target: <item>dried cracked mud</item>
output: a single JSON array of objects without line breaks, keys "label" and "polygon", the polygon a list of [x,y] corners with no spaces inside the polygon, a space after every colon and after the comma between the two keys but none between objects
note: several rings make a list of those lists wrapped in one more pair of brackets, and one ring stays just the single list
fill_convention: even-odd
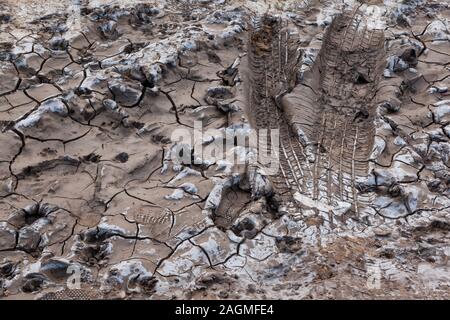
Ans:
[{"label": "dried cracked mud", "polygon": [[[450,298],[450,2],[433,0],[371,1],[330,0],[280,1],[205,0],[153,1],[18,1],[2,0],[0,6],[0,299],[355,299],[419,299]],[[251,132],[258,132],[255,140],[267,142],[257,150],[244,138]],[[225,146],[223,157],[212,156],[211,149]],[[279,139],[269,132],[279,131]]]}]

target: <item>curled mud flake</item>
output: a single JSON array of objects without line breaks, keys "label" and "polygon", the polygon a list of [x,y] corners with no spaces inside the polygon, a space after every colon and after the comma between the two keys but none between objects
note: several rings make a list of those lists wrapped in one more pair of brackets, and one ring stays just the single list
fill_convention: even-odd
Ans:
[{"label": "curled mud flake", "polygon": [[75,244],[73,250],[77,258],[80,259],[80,262],[85,263],[90,266],[102,265],[111,253],[112,247],[111,243],[106,241],[92,244],[87,244],[79,242]]},{"label": "curled mud flake", "polygon": [[240,177],[236,175],[225,179],[217,180],[206,201],[205,206],[205,210],[210,210],[208,211],[214,212],[219,206],[225,193],[235,186],[239,185]]},{"label": "curled mud flake", "polygon": [[379,106],[384,109],[389,113],[395,113],[399,111],[401,107],[401,102],[399,99],[395,98],[392,98],[380,104]]},{"label": "curled mud flake", "polygon": [[116,160],[122,163],[126,163],[128,161],[129,157],[128,153],[124,152],[122,152],[120,153],[115,156],[115,160]]},{"label": "curled mud flake", "polygon": [[43,288],[43,286],[47,283],[48,279],[43,275],[39,273],[30,273],[25,276],[23,280],[22,291],[26,293],[29,293],[38,291]]},{"label": "curled mud flake", "polygon": [[184,191],[181,189],[177,189],[173,191],[172,194],[168,195],[167,194],[164,198],[168,200],[180,200],[184,198]]},{"label": "curled mud flake", "polygon": [[[155,277],[148,275],[141,275],[141,274],[134,278],[137,286],[139,286],[146,295],[152,295],[156,290],[155,291],[157,283],[158,285],[158,281]],[[133,283],[130,284],[133,285]]]},{"label": "curled mud flake", "polygon": [[217,86],[219,87],[212,87],[208,89],[205,97],[205,101],[210,104],[212,105],[216,105],[221,101],[233,98],[234,94],[231,87],[221,86]]},{"label": "curled mud flake", "polygon": [[374,144],[373,149],[371,154],[370,159],[375,160],[382,154],[386,147],[386,143],[385,140],[380,137],[376,136],[374,140]]},{"label": "curled mud flake", "polygon": [[126,293],[142,292],[148,294],[154,293],[154,290],[158,281],[147,270],[144,266],[141,261],[123,261],[111,267],[103,276],[102,290],[108,292],[115,290]]},{"label": "curled mud flake", "polygon": [[395,183],[389,187],[387,191],[387,192],[390,196],[394,198],[399,197],[400,197],[404,196],[405,192],[404,189],[401,185]]},{"label": "curled mud flake", "polygon": [[396,18],[396,20],[397,24],[403,27],[409,27],[411,26],[411,22],[409,18],[403,14],[399,14]]},{"label": "curled mud flake", "polygon": [[407,63],[397,56],[392,56],[388,58],[387,70],[390,72],[399,72],[407,70],[409,67],[408,63]]},{"label": "curled mud flake", "polygon": [[0,250],[11,250],[15,248],[16,246],[16,231],[12,228],[5,222],[0,222]]},{"label": "curled mud flake", "polygon": [[178,169],[177,165],[178,164],[174,165],[174,171],[179,172],[168,184],[170,186],[174,186],[176,182],[177,182],[187,177],[192,176],[201,176],[201,172],[198,171],[194,169],[187,167],[183,168],[180,172],[180,170],[176,170]]},{"label": "curled mud flake", "polygon": [[40,272],[44,274],[55,281],[60,281],[65,279],[71,275],[67,272],[70,265],[68,262],[60,260],[52,259],[51,259],[41,264]]},{"label": "curled mud flake", "polygon": [[251,167],[247,172],[246,178],[248,179],[250,185],[250,189],[252,194],[252,197],[256,199],[260,198],[264,196],[270,196],[272,193],[272,186],[267,176],[263,175],[259,169],[255,167]]},{"label": "curled mud flake", "polygon": [[69,41],[63,38],[57,37],[55,37],[49,41],[50,48],[53,50],[64,51],[68,48],[69,44]]},{"label": "curled mud flake", "polygon": [[297,252],[302,249],[302,243],[301,239],[292,237],[293,236],[284,236],[280,237],[276,237],[276,244],[281,253],[293,253]]},{"label": "curled mud flake", "polygon": [[449,24],[449,22],[444,20],[438,19],[436,19],[429,24],[426,29],[425,32],[426,35],[431,35],[433,40],[438,41],[445,41],[450,39]]},{"label": "curled mud flake", "polygon": [[114,100],[119,104],[123,105],[125,107],[132,107],[138,104],[143,94],[141,85],[139,84],[138,86],[118,81],[113,81],[108,85],[111,91],[114,96]]},{"label": "curled mud flake", "polygon": [[101,24],[98,28],[99,31],[101,35],[104,39],[115,40],[121,36],[118,31],[117,29],[118,25],[116,21],[114,21],[110,20],[105,23]]},{"label": "curled mud flake", "polygon": [[196,184],[190,183],[184,183],[177,187],[179,188],[190,194],[197,194],[198,192],[198,188],[194,185]]},{"label": "curled mud flake", "polygon": [[81,234],[80,236],[81,240],[87,243],[88,244],[92,244],[101,243],[106,240],[112,237],[119,235],[125,235],[124,231],[123,230],[119,228],[98,227],[86,231]]},{"label": "curled mud flake", "polygon": [[24,251],[29,253],[33,253],[37,250],[41,242],[41,236],[40,232],[29,226],[28,226],[21,228],[18,234],[18,237],[17,248]]},{"label": "curled mud flake", "polygon": [[439,94],[443,94],[448,92],[448,87],[438,86],[431,86],[431,87],[428,91],[430,94],[439,93]]},{"label": "curled mud flake", "polygon": [[51,99],[44,102],[34,111],[16,123],[15,128],[19,130],[22,130],[36,126],[40,121],[44,115],[44,114],[49,113],[55,114],[61,117],[68,117],[68,110],[65,104],[59,99]]},{"label": "curled mud flake", "polygon": [[417,65],[418,63],[417,57],[417,53],[416,49],[412,48],[408,48],[400,55],[400,59],[405,62],[411,67],[413,67]]},{"label": "curled mud flake", "polygon": [[7,261],[7,262],[0,264],[0,277],[4,279],[9,279],[13,278],[16,272],[18,264],[10,261]]},{"label": "curled mud flake", "polygon": [[433,104],[433,106],[436,108],[432,109],[433,117],[434,122],[441,124],[446,124],[450,122],[450,100],[443,100]]},{"label": "curled mud flake", "polygon": [[237,58],[233,63],[233,64],[226,69],[222,71],[219,72],[218,75],[222,80],[224,85],[227,86],[231,86],[231,87],[235,85],[235,79],[238,74],[238,67],[240,63],[240,58]]},{"label": "curled mud flake", "polygon": [[141,3],[143,4],[138,4],[132,11],[131,25],[132,24],[134,24],[138,26],[140,25],[147,24],[151,24],[153,18],[160,14],[161,12],[159,8],[153,7],[149,4],[147,4]]},{"label": "curled mud flake", "polygon": [[250,239],[254,238],[258,232],[257,225],[257,223],[254,218],[250,217],[241,217],[243,218],[235,222],[231,229],[236,235]]},{"label": "curled mud flake", "polygon": [[109,99],[105,99],[102,103],[105,108],[111,111],[117,110],[118,106],[116,102],[113,100]]}]

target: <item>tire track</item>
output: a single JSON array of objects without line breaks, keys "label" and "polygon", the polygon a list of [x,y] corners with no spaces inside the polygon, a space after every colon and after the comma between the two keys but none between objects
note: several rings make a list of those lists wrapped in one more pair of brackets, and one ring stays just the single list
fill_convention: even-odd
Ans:
[{"label": "tire track", "polygon": [[[259,141],[267,141],[267,149],[261,150],[264,155],[273,150],[278,155],[280,163],[280,174],[269,177],[275,189],[284,201],[290,198],[291,190],[302,190],[301,184],[303,173],[301,162],[292,146],[291,132],[283,113],[280,108],[280,99],[294,83],[292,75],[293,66],[299,62],[295,50],[289,50],[290,36],[287,30],[283,28],[281,20],[268,16],[263,16],[256,24],[255,31],[250,35],[249,57],[251,72],[251,85],[249,103],[256,129],[279,129],[280,141],[280,150],[274,150],[270,132],[266,134],[259,132]],[[264,156],[260,162],[267,163],[269,158]]]},{"label": "tire track", "polygon": [[[310,73],[300,85],[294,86],[293,77],[298,57],[290,47],[289,34],[281,20],[267,16],[262,17],[250,35],[249,56],[251,74],[250,117],[257,129],[276,129],[280,130],[279,162],[280,174],[269,176],[275,191],[284,202],[293,202],[293,197],[298,200],[294,209],[298,212],[306,207],[316,212],[325,211],[329,214],[336,207],[347,206],[347,210],[358,215],[365,205],[364,197],[359,198],[356,181],[367,176],[368,162],[374,139],[374,127],[373,123],[376,107],[376,91],[384,62],[383,55],[384,31],[369,29],[362,12],[356,9],[344,13],[335,18],[325,35],[322,48]],[[270,137],[265,137],[270,151],[274,145]]]}]

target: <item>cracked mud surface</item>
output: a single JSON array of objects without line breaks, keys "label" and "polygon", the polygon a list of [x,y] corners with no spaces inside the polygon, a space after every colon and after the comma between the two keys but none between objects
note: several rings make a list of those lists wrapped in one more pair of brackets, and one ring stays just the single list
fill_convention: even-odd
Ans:
[{"label": "cracked mud surface", "polygon": [[[69,4],[59,0],[48,9],[39,1],[28,1],[27,11],[15,1],[0,1],[0,299],[171,299],[194,298],[231,299],[450,298],[450,97],[450,4],[431,0],[391,1],[274,1],[270,8],[265,1],[214,0],[158,1],[81,1],[81,28],[69,29],[70,16],[62,13]],[[220,137],[230,138],[225,154],[248,159],[255,150],[238,139],[252,129],[280,129],[278,174],[270,176],[262,163],[234,163],[209,157],[208,148],[224,144]],[[171,135],[177,129],[187,134],[195,132],[198,122],[203,125],[203,137],[183,145]],[[171,157],[181,148],[197,162],[187,163]],[[71,270],[79,270],[80,288],[68,288]],[[270,147],[275,145],[272,137],[259,133]],[[202,154],[193,146],[200,144],[204,147]]]}]

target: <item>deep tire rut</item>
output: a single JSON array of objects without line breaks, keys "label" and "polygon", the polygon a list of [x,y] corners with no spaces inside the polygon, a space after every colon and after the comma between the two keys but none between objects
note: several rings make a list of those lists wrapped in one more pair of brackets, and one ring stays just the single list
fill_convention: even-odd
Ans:
[{"label": "deep tire rut", "polygon": [[[342,14],[335,18],[325,35],[322,47],[312,69],[308,71],[300,84],[295,87],[295,78],[298,55],[290,38],[289,33],[280,20],[264,16],[251,35],[249,53],[249,58],[252,77],[250,93],[250,117],[257,129],[280,129],[279,152],[279,174],[270,176],[275,192],[296,211],[304,207],[329,213],[340,211],[357,213],[367,205],[369,199],[358,193],[358,183],[367,178],[369,161],[374,139],[374,118],[376,113],[378,80],[384,67],[384,31],[369,28],[362,13],[358,9]],[[267,137],[269,148],[273,145],[271,138]]]}]

